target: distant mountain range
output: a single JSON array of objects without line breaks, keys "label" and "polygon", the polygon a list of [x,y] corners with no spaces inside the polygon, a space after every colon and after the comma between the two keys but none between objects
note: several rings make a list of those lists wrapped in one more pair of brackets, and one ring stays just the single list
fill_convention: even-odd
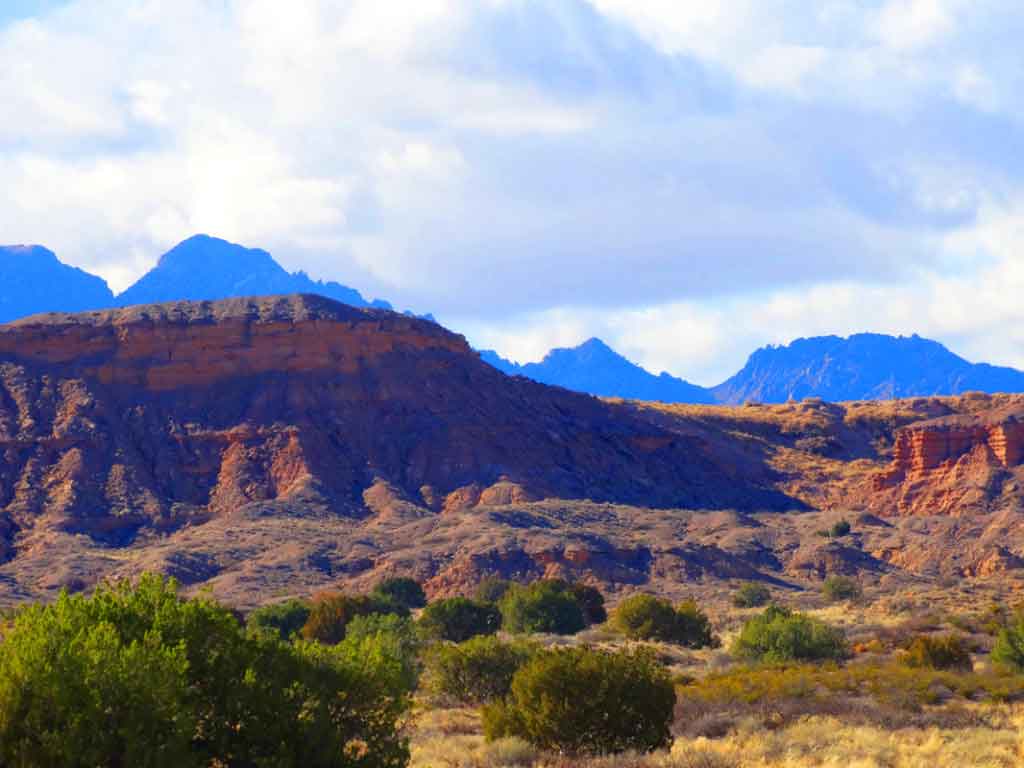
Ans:
[{"label": "distant mountain range", "polygon": [[114,296],[103,279],[79,269],[61,263],[53,252],[41,246],[0,246],[0,323],[40,312],[54,310],[73,312],[110,307],[114,302]]},{"label": "distant mountain range", "polygon": [[180,300],[212,300],[232,297],[303,293],[314,293],[357,307],[392,308],[388,302],[380,300],[368,301],[355,289],[333,282],[315,281],[303,272],[289,273],[264,250],[246,248],[208,235],[196,235],[180,243],[162,256],[155,267],[121,294],[115,296],[101,278],[60,262],[53,252],[40,246],[0,246],[0,323],[43,312],[72,312]]},{"label": "distant mountain range", "polygon": [[[898,337],[876,334],[858,334],[846,338],[831,336],[799,339],[786,346],[767,346],[753,353],[741,371],[718,386],[705,388],[663,372],[656,376],[622,356],[595,337],[576,347],[551,350],[540,362],[519,365],[488,349],[479,354],[488,364],[510,375],[519,375],[546,384],[600,396],[668,402],[740,404],[749,401],[775,403],[815,396],[832,401],[961,394],[966,391],[1024,392],[1024,373],[1010,368],[968,362],[939,343],[916,336]],[[335,282],[315,281],[303,272],[288,273],[267,251],[247,248],[208,235],[195,235],[163,254],[154,268],[116,297],[101,278],[60,262],[53,252],[41,246],[0,246],[0,324],[33,314],[53,311],[70,312],[164,302],[282,294],[318,294],[352,306],[392,309],[387,301],[365,299],[357,290]]]},{"label": "distant mountain range", "polygon": [[908,337],[864,333],[847,337],[829,336],[799,339],[786,346],[770,346],[757,350],[740,372],[712,390],[717,401],[725,403],[741,403],[749,400],[772,403],[808,397],[820,397],[829,401],[883,399],[936,395],[954,395],[969,391],[996,392],[1024,392],[1024,372],[1010,368],[968,362],[937,342],[915,335]]},{"label": "distant mountain range", "polygon": [[596,395],[667,402],[739,404],[750,401],[772,403],[817,396],[829,401],[870,400],[939,395],[954,395],[969,391],[996,392],[1024,392],[1024,372],[982,363],[970,363],[937,342],[916,336],[898,337],[879,334],[858,334],[849,337],[827,336],[797,340],[786,346],[766,346],[753,353],[741,371],[716,387],[704,388],[664,373],[657,377],[625,359],[598,339],[591,339],[576,348],[552,350],[541,362],[521,365],[505,360],[489,349],[480,353],[483,360],[511,375],[520,375],[545,383]]},{"label": "distant mountain range", "polygon": [[645,400],[659,400],[665,402],[710,403],[715,402],[709,390],[663,372],[656,376],[617,353],[599,339],[592,338],[577,347],[552,349],[541,362],[519,365],[503,358],[492,350],[485,350],[480,353],[484,361],[510,375],[520,375],[539,382],[600,396]]},{"label": "distant mountain range", "polygon": [[381,300],[367,301],[357,290],[334,282],[315,281],[302,271],[289,273],[265,250],[248,248],[205,235],[196,235],[182,242],[163,255],[156,266],[116,298],[117,306],[125,306],[181,300],[213,300],[232,297],[301,293],[313,293],[337,300],[352,306],[392,309],[391,303]]}]

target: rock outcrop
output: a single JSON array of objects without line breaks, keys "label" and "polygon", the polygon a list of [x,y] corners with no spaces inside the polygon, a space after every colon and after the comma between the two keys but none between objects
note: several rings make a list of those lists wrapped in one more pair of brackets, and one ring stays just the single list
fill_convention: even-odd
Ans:
[{"label": "rock outcrop", "polygon": [[[156,570],[173,575],[189,590],[209,589],[219,598],[241,607],[329,588],[367,589],[387,575],[413,575],[434,595],[471,594],[480,578],[560,576],[597,584],[612,599],[637,589],[681,599],[694,594],[726,599],[738,578],[813,589],[828,575],[842,572],[870,582],[960,578],[1024,580],[1023,396],[1006,394],[831,404],[818,401],[738,408],[606,401],[497,372],[459,337],[431,322],[306,295],[158,305],[80,314],[38,316],[0,328],[0,604],[53,597],[60,588],[87,589],[101,579]],[[820,536],[844,518],[854,531],[837,539]]]},{"label": "rock outcrop", "polygon": [[98,384],[152,391],[197,390],[228,380],[237,380],[265,374],[325,374],[344,377],[375,366],[379,360],[400,350],[405,354],[428,351],[468,356],[472,353],[464,339],[436,325],[391,312],[362,310],[314,295],[260,299],[231,299],[207,302],[178,302],[75,314],[52,313],[30,317],[0,327],[0,358],[57,367]]},{"label": "rock outcrop", "polygon": [[463,338],[431,322],[381,310],[359,309],[316,296],[184,302],[85,313],[34,316],[0,328],[0,534],[9,548],[16,535],[42,526],[87,535],[111,544],[123,545],[141,530],[166,531],[231,513],[250,503],[303,501],[329,514],[358,519],[380,514],[406,519],[487,505],[520,504],[543,498],[589,499],[672,507],[725,506],[786,507],[785,496],[752,483],[736,468],[705,453],[697,441],[660,429],[619,406],[521,379],[510,379],[479,360]]},{"label": "rock outcrop", "polygon": [[960,414],[919,422],[897,431],[891,467],[873,478],[871,506],[883,514],[918,515],[950,514],[961,515],[1020,503],[1021,482],[1024,475],[1024,404],[1015,404],[973,415]]},{"label": "rock outcrop", "polygon": [[1016,467],[1024,461],[1024,408],[1016,407],[987,413],[980,416],[957,415],[924,422],[902,429],[897,436],[893,458],[894,468],[909,479],[917,479],[982,447],[986,449],[995,463],[1004,468]]}]

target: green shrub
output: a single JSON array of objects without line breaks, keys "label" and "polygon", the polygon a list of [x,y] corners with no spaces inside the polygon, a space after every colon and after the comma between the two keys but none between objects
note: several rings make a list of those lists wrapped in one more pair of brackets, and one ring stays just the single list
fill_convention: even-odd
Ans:
[{"label": "green shrub", "polygon": [[1004,604],[992,602],[979,617],[980,629],[984,633],[997,638],[1003,630],[1010,628],[1014,623],[1022,621],[1022,614],[1020,609],[1012,610]]},{"label": "green shrub", "polygon": [[303,739],[307,742],[304,756],[291,761],[281,759],[237,764],[311,766],[397,768],[408,764],[409,754],[405,723],[412,704],[407,669],[394,644],[377,637],[347,638],[336,646],[325,646],[315,642],[298,642],[295,651],[304,668],[303,675],[281,676],[280,693],[272,691],[261,700],[268,702],[267,713],[269,717],[277,716],[283,708],[276,701],[285,698],[287,715],[277,732],[269,731],[276,742]]},{"label": "green shrub", "polygon": [[420,618],[420,624],[427,637],[459,643],[481,635],[492,635],[502,627],[502,615],[496,606],[486,603],[477,602],[461,597],[433,601],[425,608]]},{"label": "green shrub", "polygon": [[505,643],[492,636],[480,636],[459,644],[437,644],[428,651],[426,661],[426,674],[431,692],[438,696],[464,704],[481,704],[502,698],[508,694],[514,674],[527,662],[536,650],[534,646],[523,642]]},{"label": "green shrub", "polygon": [[378,649],[389,661],[394,675],[399,679],[401,686],[409,690],[414,690],[418,685],[421,669],[420,655],[422,650],[422,641],[411,618],[390,614],[370,614],[353,618],[346,628],[346,634],[343,643],[350,647],[360,647],[367,644]]},{"label": "green shrub", "polygon": [[738,608],[751,608],[765,606],[771,599],[771,593],[766,585],[756,582],[743,582],[733,596],[733,605]]},{"label": "green shrub", "polygon": [[133,642],[123,637],[116,627],[81,614],[80,607],[62,596],[50,613],[37,608],[25,612],[4,640],[0,662],[0,765],[102,766],[121,760],[126,765],[197,765],[192,752],[192,735],[199,724],[200,714],[190,703],[187,653],[183,647],[168,646],[158,639]]},{"label": "green shrub", "polygon": [[[976,725],[975,715],[960,705],[978,701],[1003,702],[1019,698],[1024,687],[1024,677],[987,672],[983,673],[915,667],[889,662],[844,664],[793,664],[752,667],[736,666],[707,674],[678,689],[678,708],[692,723],[703,717],[725,716],[738,721],[752,716],[774,729],[807,715],[829,715],[842,719],[851,716],[860,722],[867,715],[886,731],[898,730],[900,722],[922,728],[922,708],[953,699],[961,700],[932,713],[942,720],[967,715],[969,725]],[[942,729],[962,726],[939,725]],[[865,700],[874,706],[865,707]]]},{"label": "green shrub", "polygon": [[62,594],[54,604],[29,606],[18,613],[0,645],[0,764],[14,766],[181,766],[188,768],[213,765],[352,766],[345,752],[353,742],[361,744],[365,766],[400,766],[408,759],[408,748],[399,726],[410,705],[409,692],[389,665],[387,652],[368,641],[358,648],[328,648],[312,643],[283,644],[272,632],[246,632],[229,611],[205,599],[179,600],[174,581],[146,575],[137,585],[100,586],[92,596]]},{"label": "green shrub", "polygon": [[998,630],[991,654],[992,661],[999,666],[1018,672],[1024,672],[1024,615],[1018,613],[1014,620],[1004,619],[1004,625]]},{"label": "green shrub", "polygon": [[844,537],[850,534],[852,529],[850,523],[844,519],[835,523],[831,528],[829,532],[832,538],[839,538]]},{"label": "green shrub", "polygon": [[355,617],[376,614],[392,614],[402,616],[409,616],[408,609],[390,599],[377,595],[362,595],[352,596],[336,593],[325,593],[316,597],[312,603],[309,616],[301,631],[303,637],[325,644],[335,644],[344,639],[347,626]]},{"label": "green shrub", "polygon": [[488,740],[518,736],[540,749],[571,755],[613,754],[627,751],[648,752],[668,746],[672,742],[670,731],[676,697],[675,690],[664,669],[657,664],[649,653],[611,653],[584,647],[547,651],[538,654],[514,675],[509,695],[505,700],[486,705],[483,710],[484,731]]},{"label": "green shrub", "polygon": [[584,615],[584,620],[588,626],[605,623],[608,617],[603,594],[596,587],[577,583],[573,583],[568,586],[569,593],[574,597],[581,607]]},{"label": "green shrub", "polygon": [[566,582],[559,580],[538,580],[526,586],[517,585],[508,591],[500,603],[504,629],[509,632],[526,634],[539,633],[550,633],[564,635],[575,634],[586,627],[586,618],[583,608]]},{"label": "green shrub", "polygon": [[488,577],[480,582],[475,593],[475,599],[480,602],[493,603],[498,604],[505,595],[514,584],[512,581],[496,577]]},{"label": "green shrub", "polygon": [[627,598],[618,605],[612,619],[613,626],[628,638],[639,640],[655,640],[697,648],[714,645],[715,641],[709,619],[692,601],[686,601],[675,608],[666,600],[645,594],[638,594]]},{"label": "green shrub", "polygon": [[836,660],[846,658],[849,654],[845,637],[842,631],[816,619],[775,606],[769,606],[761,615],[751,619],[744,624],[731,649],[731,653],[737,657],[761,662],[776,663],[797,660]]},{"label": "green shrub", "polygon": [[676,610],[677,617],[675,642],[691,648],[716,647],[721,644],[713,634],[710,621],[706,614],[690,599],[677,605]]},{"label": "green shrub", "polygon": [[822,592],[825,598],[830,602],[836,602],[859,599],[862,594],[861,588],[857,582],[851,578],[842,576],[830,576],[823,581]]},{"label": "green shrub", "polygon": [[612,620],[613,627],[630,639],[647,640],[668,638],[674,636],[676,627],[676,616],[674,608],[669,601],[646,594],[638,594],[626,598],[616,607]]},{"label": "green shrub", "polygon": [[310,612],[310,604],[305,601],[292,599],[280,603],[263,606],[252,611],[247,618],[247,627],[257,631],[266,631],[275,633],[283,640],[288,640],[299,633],[309,618]]},{"label": "green shrub", "polygon": [[943,636],[920,635],[911,642],[900,658],[903,663],[912,667],[924,667],[941,670],[954,669],[968,670],[972,668],[970,653],[959,636],[951,634]]},{"label": "green shrub", "polygon": [[409,577],[396,577],[387,579],[378,584],[374,590],[374,594],[410,609],[416,609],[425,607],[427,603],[426,595],[420,583]]}]

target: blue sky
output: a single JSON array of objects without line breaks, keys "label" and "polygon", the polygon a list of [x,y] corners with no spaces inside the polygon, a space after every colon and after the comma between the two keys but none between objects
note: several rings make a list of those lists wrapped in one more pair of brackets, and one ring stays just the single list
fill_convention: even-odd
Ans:
[{"label": "blue sky", "polygon": [[62,3],[6,2],[0,12],[0,242],[38,242],[123,289],[178,240],[200,231],[271,250],[281,262],[437,316],[472,340],[523,361],[596,334],[645,366],[711,385],[734,371],[754,347],[819,333],[914,332],[940,339],[965,356],[1024,367],[1024,259],[1024,98],[1024,9],[1010,0],[706,0],[698,4],[671,0],[326,0],[70,0]]},{"label": "blue sky", "polygon": [[0,5],[0,24],[27,18],[38,17],[64,4],[67,0],[5,0]]}]

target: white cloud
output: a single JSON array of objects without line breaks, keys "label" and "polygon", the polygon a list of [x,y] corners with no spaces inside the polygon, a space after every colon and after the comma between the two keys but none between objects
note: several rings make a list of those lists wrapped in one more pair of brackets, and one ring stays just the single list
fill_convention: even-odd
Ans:
[{"label": "white cloud", "polygon": [[899,50],[912,50],[936,44],[952,32],[955,25],[955,9],[960,3],[955,0],[890,0],[880,13],[877,22],[877,32],[881,41],[889,47]]},{"label": "white cloud", "polygon": [[[953,351],[972,360],[1024,368],[1024,306],[1018,298],[1024,293],[1024,264],[1019,257],[1019,243],[1024,241],[1024,198],[1004,206],[986,203],[976,224],[937,244],[954,263],[970,264],[975,268],[957,273],[939,274],[923,272],[905,285],[844,281],[817,284],[798,290],[782,289],[755,296],[740,296],[724,301],[685,301],[611,312],[590,308],[541,313],[517,319],[516,324],[499,328],[470,326],[470,339],[481,347],[494,347],[521,362],[537,360],[552,346],[575,346],[595,333],[626,356],[654,372],[666,371],[706,386],[716,385],[740,369],[750,351],[767,344],[785,344],[799,337],[870,332],[904,335],[916,333],[945,342]],[[986,254],[981,264],[977,264],[978,253]]]},{"label": "white cloud", "polygon": [[953,79],[953,92],[956,98],[966,105],[988,112],[996,112],[1000,107],[1001,100],[997,88],[990,78],[976,64],[966,63],[958,66]]},{"label": "white cloud", "polygon": [[[886,0],[859,3],[855,0],[821,0],[811,5],[802,0],[711,0],[698,3],[667,0],[589,0],[594,7],[630,26],[638,34],[665,54],[694,56],[728,70],[743,86],[813,98],[823,102],[901,112],[917,108],[919,102],[954,83],[953,91],[964,104],[986,110],[996,109],[996,95],[1019,83],[1019,69],[1008,52],[1022,19],[1015,0]],[[964,63],[959,53],[966,52],[975,60]]]},{"label": "white cloud", "polygon": [[161,83],[148,80],[140,80],[129,85],[127,90],[132,99],[130,110],[132,117],[143,123],[149,123],[156,126],[164,125],[169,122],[167,111],[170,94],[169,89]]},{"label": "white cloud", "polygon": [[1012,254],[1024,195],[1024,168],[1019,145],[1023,78],[1017,50],[1024,22],[1012,0],[824,0],[810,5],[802,0],[486,0],[377,0],[270,2],[72,0],[59,11],[0,29],[0,230],[7,241],[44,242],[72,263],[98,270],[120,289],[174,242],[199,230],[270,249],[285,263],[438,316],[520,360],[599,334],[639,361],[706,382],[731,371],[753,345],[811,333],[867,329],[934,332],[999,360],[1020,357],[1005,323],[1019,321],[1015,304],[1021,279]]},{"label": "white cloud", "polygon": [[[780,3],[775,0],[757,2],[753,0],[708,0],[704,2],[678,2],[674,0],[648,0],[642,3],[629,0],[590,0],[600,11],[623,20],[633,26],[636,31],[656,45],[662,52],[670,54],[695,53],[703,58],[723,60],[750,46],[756,38],[770,37],[779,25],[771,20],[781,18],[776,12]],[[761,24],[760,34],[754,30]]]},{"label": "white cloud", "polygon": [[773,45],[757,51],[748,62],[744,63],[740,71],[744,81],[756,87],[801,93],[805,78],[818,71],[825,63],[829,55],[827,49],[819,46]]}]

